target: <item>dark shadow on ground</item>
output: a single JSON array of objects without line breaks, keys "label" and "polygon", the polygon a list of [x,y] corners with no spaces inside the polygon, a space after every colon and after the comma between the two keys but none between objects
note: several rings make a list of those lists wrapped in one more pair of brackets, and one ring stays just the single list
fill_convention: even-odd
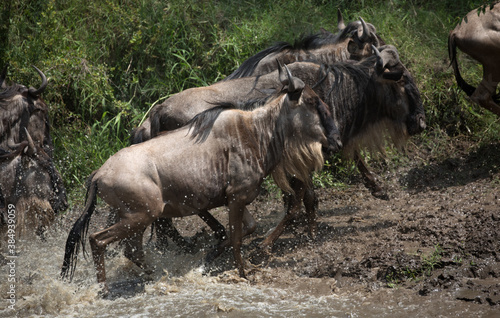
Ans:
[{"label": "dark shadow on ground", "polygon": [[454,186],[459,186],[467,184],[480,179],[492,178],[492,175],[500,171],[500,143],[495,143],[482,146],[476,150],[471,152],[464,156],[454,157],[448,158],[440,162],[427,165],[422,167],[418,167],[411,170],[403,177],[399,181],[401,185],[407,187],[408,191],[412,193],[418,193],[430,190],[437,190]]}]

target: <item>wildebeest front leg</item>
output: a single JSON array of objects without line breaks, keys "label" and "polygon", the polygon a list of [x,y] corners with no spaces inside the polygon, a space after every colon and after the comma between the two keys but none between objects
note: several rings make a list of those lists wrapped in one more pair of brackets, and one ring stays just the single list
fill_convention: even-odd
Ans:
[{"label": "wildebeest front leg", "polygon": [[287,209],[283,218],[273,231],[260,243],[261,248],[268,248],[273,245],[288,225],[297,219],[298,213],[300,211],[302,202],[305,194],[306,188],[302,182],[296,179],[292,179],[291,186],[294,191],[294,195],[289,195]]},{"label": "wildebeest front leg", "polygon": [[358,150],[356,150],[354,154],[354,158],[356,165],[362,176],[363,182],[366,188],[368,188],[373,196],[380,199],[386,200],[390,199],[383,188],[379,186],[374,175],[370,172]]},{"label": "wildebeest front leg", "polygon": [[[249,235],[255,231],[256,227],[256,221],[245,206],[243,210],[242,223],[243,224],[242,231],[242,237]],[[216,258],[229,246],[231,242],[229,238],[226,235],[224,240],[220,239],[218,244],[215,249],[208,254],[205,260],[208,263],[210,263]],[[225,228],[221,225],[224,230],[225,234]],[[217,223],[218,221],[214,218]]]},{"label": "wildebeest front leg", "polygon": [[166,250],[168,246],[168,237],[172,239],[172,241],[184,250],[188,252],[193,252],[194,248],[194,245],[187,241],[178,231],[174,226],[171,218],[160,218],[154,222],[154,225],[156,233],[156,247],[162,250]]},{"label": "wildebeest front leg", "polygon": [[242,224],[245,207],[245,204],[234,199],[228,204],[229,210],[229,220],[230,236],[233,249],[233,254],[236,267],[239,273],[240,277],[246,278],[244,269],[244,265],[241,253],[241,249],[243,233]]},{"label": "wildebeest front leg", "polygon": [[303,200],[306,212],[307,221],[309,229],[309,234],[312,238],[316,238],[317,226],[317,218],[318,200],[312,187],[306,187]]}]

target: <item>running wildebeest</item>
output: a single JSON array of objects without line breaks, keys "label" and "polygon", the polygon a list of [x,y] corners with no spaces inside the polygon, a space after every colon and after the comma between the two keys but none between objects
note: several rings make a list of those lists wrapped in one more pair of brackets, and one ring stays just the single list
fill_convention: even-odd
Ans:
[{"label": "running wildebeest", "polygon": [[0,224],[1,232],[6,229],[12,215],[8,215],[8,210],[15,210],[15,228],[19,236],[32,233],[41,235],[44,231],[54,220],[56,213],[67,208],[67,203],[62,180],[50,157],[43,148],[35,144],[31,138],[29,133],[25,132],[28,139],[16,144],[8,143],[12,151],[2,150],[0,157],[0,181],[3,196],[2,217]]},{"label": "running wildebeest", "polygon": [[[500,2],[492,5],[486,5],[483,11],[476,9],[468,13],[464,19],[449,33],[448,44],[449,55],[456,79],[458,85],[470,98],[474,102],[499,116],[500,116],[500,93],[496,93],[497,86],[500,81]],[[483,78],[477,88],[470,85],[463,79],[459,71],[456,55],[457,53],[456,49],[457,47],[463,52],[467,54],[482,64],[483,68]]]},{"label": "running wildebeest", "polygon": [[[333,34],[325,31],[300,39],[293,45],[286,42],[280,42],[260,52],[246,60],[239,68],[223,80],[223,82],[243,77],[264,75],[278,69],[277,59],[285,64],[297,61],[313,60],[319,63],[330,64],[338,61],[353,60],[358,60],[372,55],[371,45],[378,46],[385,43],[376,33],[375,27],[371,24],[367,23],[361,18],[345,25],[340,10],[338,10],[338,34]],[[149,117],[138,127],[132,131],[130,140],[132,144],[141,142],[157,135],[162,131],[171,130],[183,125],[191,118],[205,109],[206,100],[214,101],[209,91],[203,88],[192,88],[174,95],[161,104],[156,106],[152,109]],[[367,167],[359,153],[355,153],[353,159],[362,175],[363,182],[376,198],[387,199],[388,197],[384,189],[377,183],[376,178]],[[177,244],[189,249],[189,245],[173,227],[171,220],[167,219],[161,219],[155,223],[156,231],[164,231],[166,235],[157,235],[157,245],[163,247],[167,246],[166,236],[171,237]],[[200,217],[213,229],[219,241],[224,237],[224,229],[220,223],[208,213],[199,213]],[[262,87],[262,96],[231,95],[232,90],[238,94],[242,92],[231,87],[225,92],[232,96],[224,96],[222,100],[234,101],[238,97],[238,103],[245,103],[252,98],[257,98],[271,94]],[[247,233],[251,233],[255,228],[255,224],[248,215],[245,219]],[[178,112],[177,107],[171,107],[172,103],[183,109]],[[202,100],[198,104],[197,98],[208,98]],[[207,91],[207,96],[203,96],[202,91]],[[260,88],[256,88],[251,92],[255,93]],[[169,114],[170,110],[178,114]],[[196,92],[193,96],[189,96],[192,92]]]},{"label": "running wildebeest", "polygon": [[[308,62],[298,62],[287,65],[292,73],[314,89],[321,99],[329,105],[330,111],[340,130],[345,153],[349,156],[355,156],[363,146],[382,148],[384,141],[383,134],[387,130],[395,143],[402,144],[408,136],[421,132],[425,127],[425,117],[419,91],[410,74],[401,62],[396,49],[391,46],[384,46],[380,55],[369,57],[357,63],[339,63],[329,66]],[[158,112],[154,111],[150,114],[151,123],[163,125],[161,130],[184,125],[190,118],[219,102],[225,102],[237,105],[249,100],[262,98],[271,92],[280,89],[281,85],[276,71],[265,75],[254,77],[249,77],[219,82],[207,87],[189,89],[173,96],[164,103],[164,107],[158,108]],[[285,218],[269,240],[264,241],[263,246],[269,245],[279,236],[285,224],[294,219],[300,208],[303,199],[308,217],[310,232],[314,232],[315,224],[315,201],[313,191],[298,181],[292,183],[294,196],[289,202]],[[223,233],[224,228],[211,226],[214,231]]]},{"label": "running wildebeest", "polygon": [[8,206],[16,206],[17,227],[21,233],[30,232],[41,233],[51,222],[57,213],[67,208],[66,192],[60,175],[53,163],[51,156],[53,149],[49,131],[48,107],[40,96],[47,85],[47,80],[44,74],[35,67],[42,80],[41,86],[37,89],[18,84],[7,85],[5,82],[6,72],[5,68],[0,80],[3,90],[0,94],[0,153],[1,157],[0,164],[0,227],[4,227],[7,221]]},{"label": "running wildebeest", "polygon": [[[314,90],[330,107],[330,111],[340,132],[344,153],[348,156],[353,156],[363,148],[383,151],[387,137],[398,147],[402,147],[408,138],[423,131],[426,127],[424,110],[418,89],[412,77],[406,68],[401,62],[397,50],[392,46],[383,46],[380,53],[377,48],[373,47],[376,56],[370,57],[356,63],[340,63],[330,66],[322,80],[316,84]],[[316,201],[314,191],[307,185],[302,184],[301,180],[295,180],[298,184],[293,188],[301,191],[290,198],[285,216],[278,226],[261,243],[261,247],[270,247],[281,234],[288,223],[296,219],[302,201],[304,202],[309,222],[310,232],[314,232],[316,223],[311,221],[315,219]],[[292,71],[300,74],[294,65],[298,64],[300,68],[304,63],[295,63],[288,66]],[[323,72],[320,66],[316,66],[318,71]],[[307,79],[301,78],[307,83]]]},{"label": "running wildebeest", "polygon": [[[228,104],[210,109],[196,116],[189,125],[162,135],[145,142],[122,149],[106,161],[88,180],[87,201],[83,213],[73,226],[68,236],[61,277],[73,276],[80,244],[84,247],[84,240],[98,195],[110,205],[115,213],[110,226],[89,236],[98,282],[103,284],[104,293],[107,289],[104,261],[105,247],[115,241],[125,241],[125,256],[150,274],[151,270],[144,260],[142,239],[145,229],[160,217],[166,218],[187,216],[225,205],[229,207],[230,239],[233,249],[234,261],[241,277],[245,277],[244,264],[241,256],[242,220],[246,206],[258,195],[260,186],[265,176],[272,173],[277,165],[288,172],[296,172],[298,178],[307,182],[310,172],[323,166],[322,147],[333,147],[333,151],[337,150],[338,133],[329,114],[327,105],[322,102],[316,94],[299,79],[294,77],[286,70],[288,76],[279,76],[286,88],[267,100],[266,104],[252,111],[234,110],[223,110]],[[287,179],[277,179],[278,185],[286,187]]]}]

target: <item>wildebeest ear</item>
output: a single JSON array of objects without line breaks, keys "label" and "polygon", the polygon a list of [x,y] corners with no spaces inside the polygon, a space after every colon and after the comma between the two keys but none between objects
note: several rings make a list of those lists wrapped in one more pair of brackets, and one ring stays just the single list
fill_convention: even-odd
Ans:
[{"label": "wildebeest ear", "polygon": [[378,75],[383,77],[384,79],[396,81],[402,77],[404,70],[401,66],[401,64],[397,50],[392,46],[388,45],[380,48],[380,52],[376,47],[372,45],[372,49],[377,57],[377,60],[375,68]]}]

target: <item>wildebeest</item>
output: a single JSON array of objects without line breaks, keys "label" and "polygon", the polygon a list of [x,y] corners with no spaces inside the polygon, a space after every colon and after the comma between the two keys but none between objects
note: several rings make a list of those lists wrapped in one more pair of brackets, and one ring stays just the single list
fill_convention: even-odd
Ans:
[{"label": "wildebeest", "polygon": [[[238,79],[243,77],[254,76],[264,76],[269,72],[278,70],[277,60],[285,64],[297,61],[311,60],[319,63],[330,64],[340,61],[351,60],[358,60],[372,55],[372,45],[378,46],[385,43],[376,33],[375,27],[362,19],[345,24],[339,9],[338,14],[338,33],[334,34],[324,31],[298,40],[294,45],[284,42],[280,42],[260,52],[246,60],[238,69],[221,82],[232,82],[229,86],[221,85],[217,88],[217,83],[206,88],[202,87],[189,89],[172,96],[161,104],[154,107],[151,111],[150,115],[141,126],[133,130],[131,137],[131,143],[137,143],[157,135],[162,131],[174,129],[183,125],[191,118],[208,107],[207,102],[230,101],[236,104],[245,104],[248,100],[261,98],[278,89],[274,75],[270,77],[272,82],[271,87],[263,77],[254,83],[246,84]],[[387,199],[387,195],[383,188],[377,183],[374,175],[370,172],[359,153],[355,152],[353,158],[363,177],[363,182],[375,197]],[[172,229],[171,221],[162,219],[154,223],[158,232],[165,231],[177,242],[182,243],[182,239],[178,233]],[[219,239],[225,236],[223,228],[218,221],[209,214],[199,214],[215,232]],[[249,229],[255,228],[250,217],[246,217]],[[298,183],[293,183],[299,191],[300,187]],[[163,242],[161,234],[156,237]]]},{"label": "wildebeest", "polygon": [[44,74],[35,67],[42,80],[41,86],[37,89],[18,84],[6,85],[5,80],[5,69],[0,79],[3,90],[0,94],[0,187],[0,210],[1,218],[0,223],[3,227],[7,221],[8,205],[16,206],[17,228],[21,233],[33,230],[39,233],[53,220],[55,214],[67,208],[66,192],[60,175],[53,164],[51,155],[53,148],[49,130],[48,107],[40,96],[47,85],[47,80]]},{"label": "wildebeest", "polygon": [[[356,63],[340,63],[330,66],[322,80],[316,84],[314,90],[329,106],[332,115],[340,132],[342,143],[344,147],[343,152],[348,156],[353,156],[363,148],[383,151],[387,137],[398,147],[402,146],[409,136],[419,133],[426,127],[424,110],[418,89],[411,75],[401,62],[397,50],[392,46],[383,46],[380,53],[376,47],[372,47],[376,55]],[[311,232],[316,224],[310,222],[316,217],[314,192],[306,185],[302,185],[298,179],[296,188],[301,189],[301,195],[296,195],[292,197],[284,218],[271,234],[267,236],[261,244],[262,247],[268,247],[276,240],[283,231],[287,223],[295,219],[299,210],[300,200],[304,202]],[[305,66],[306,63],[295,63],[288,66],[292,71],[300,74],[297,69]],[[320,65],[316,65],[317,72],[323,72]],[[315,74],[310,68],[308,73]],[[307,83],[308,79],[302,78]]]},{"label": "wildebeest", "polygon": [[[252,111],[234,110],[223,110],[227,104],[213,108],[196,116],[189,125],[157,137],[145,142],[122,149],[106,161],[103,166],[92,174],[88,181],[87,200],[83,213],[73,226],[68,236],[61,276],[72,276],[80,244],[84,246],[84,239],[98,196],[110,205],[115,212],[111,226],[101,231],[90,234],[89,239],[98,280],[107,290],[104,262],[104,251],[110,243],[123,240],[125,244],[125,256],[147,272],[151,272],[144,260],[142,239],[145,229],[160,217],[166,218],[188,216],[216,207],[225,205],[229,207],[230,239],[233,249],[234,261],[241,277],[245,276],[243,260],[241,256],[242,220],[246,206],[257,196],[264,177],[272,172],[278,164],[287,171],[298,173],[297,178],[307,181],[310,172],[323,166],[322,147],[336,147],[338,134],[326,106],[310,88],[288,72],[288,76],[280,77],[285,88],[267,101],[265,105]],[[278,180],[278,185],[286,187],[286,180]]]},{"label": "wildebeest", "polygon": [[[330,66],[309,62],[297,62],[288,65],[292,73],[314,89],[317,94],[329,105],[332,118],[336,120],[341,133],[345,153],[349,156],[355,156],[362,147],[381,148],[384,142],[383,134],[388,132],[396,144],[401,144],[408,136],[421,132],[425,127],[425,116],[418,89],[411,75],[401,62],[397,50],[391,46],[383,46],[381,56],[373,56],[356,63],[338,63]],[[241,78],[229,81],[218,82],[208,87],[189,89],[173,96],[150,113],[151,122],[165,130],[181,126],[198,113],[213,106],[216,102],[229,102],[236,105],[243,104],[248,100],[259,99],[273,91],[279,90],[282,84],[278,80],[277,71],[262,76]],[[314,226],[315,210],[313,192],[298,181],[293,183],[295,198],[291,199],[285,218],[270,240],[263,241],[268,246],[271,241],[275,240],[286,222],[293,219],[300,208],[300,202],[304,200],[311,230]]]},{"label": "wildebeest", "polygon": [[43,92],[48,84],[46,76],[37,68],[33,66],[40,76],[43,81],[38,89],[32,87],[28,88],[20,84],[5,85],[5,75],[2,75],[2,86],[3,90],[0,94],[0,148],[5,150],[8,149],[8,140],[18,143],[26,139],[25,128],[26,128],[34,142],[45,150],[51,157],[53,150],[52,140],[50,134],[50,129],[48,113],[48,107],[40,96]]},{"label": "wildebeest", "polygon": [[[240,67],[224,79],[224,81],[245,77],[263,75],[278,70],[278,60],[283,64],[288,64],[298,61],[314,61],[318,63],[331,64],[339,61],[356,60],[372,55],[371,45],[378,46],[385,43],[376,33],[376,29],[372,24],[366,23],[361,17],[359,21],[354,21],[345,26],[343,18],[339,10],[338,17],[338,33],[334,34],[325,31],[305,37],[296,41],[295,45],[285,42],[280,42],[256,54],[243,62]],[[138,127],[131,132],[131,143],[135,144],[149,139],[157,135],[162,131],[171,130],[183,125],[190,119],[199,112],[197,108],[187,109],[180,114],[184,119],[171,123],[168,114],[154,114],[163,111],[170,111],[171,104],[178,103],[185,98],[189,98],[188,104],[197,105],[193,98],[188,95],[194,90],[205,90],[201,87],[187,90],[174,95],[151,110],[151,115]],[[263,95],[269,95],[270,91],[262,91]],[[241,96],[240,100],[246,102],[245,96]],[[155,121],[151,122],[152,117]]]},{"label": "wildebeest", "polygon": [[[28,133],[26,132],[27,139],[17,144],[9,143],[12,151],[2,151],[0,158],[1,184],[3,199],[1,210],[0,228],[4,231],[11,218],[15,217],[15,227],[19,236],[32,233],[40,235],[54,220],[56,213],[67,208],[66,194],[60,175],[55,168],[51,157],[45,152],[43,148],[35,144]],[[8,210],[15,210],[15,215],[9,215]]]},{"label": "wildebeest", "polygon": [[[341,61],[352,60],[358,60],[372,55],[372,44],[377,47],[385,43],[376,32],[375,27],[362,19],[345,24],[339,9],[338,14],[338,33],[334,34],[325,31],[305,37],[296,41],[293,45],[286,42],[280,42],[256,54],[243,62],[240,67],[223,80],[226,81],[243,77],[264,75],[278,69],[277,60],[284,64],[288,64],[297,61],[314,61],[318,63],[329,64]],[[161,104],[153,108],[150,115],[141,125],[132,131],[130,140],[132,144],[141,142],[150,138],[165,130],[170,130],[184,124],[197,113],[197,108],[186,110],[184,106],[184,100],[188,97],[188,104],[197,104],[192,102],[195,97],[188,96],[194,89],[188,89],[171,97]],[[383,188],[378,184],[375,177],[366,166],[360,154],[356,153],[353,158],[362,175],[364,184],[375,197],[386,199],[387,195]],[[184,109],[179,114],[185,118],[176,122],[169,122],[170,114],[161,114],[162,112],[177,111],[176,107],[169,106],[176,103]],[[239,100],[246,101],[247,96],[242,95]],[[209,98],[211,94],[208,90],[205,97]],[[231,101],[233,97],[229,96],[224,98]],[[201,93],[197,91],[195,96],[200,97]],[[270,94],[263,89],[262,94]],[[205,88],[197,88],[197,90],[202,90]]]},{"label": "wildebeest", "polygon": [[[483,8],[485,10],[476,9],[468,13],[464,19],[449,33],[448,44],[449,55],[458,86],[476,103],[499,116],[500,116],[500,94],[495,92],[500,81],[500,2],[493,5],[488,5]],[[459,71],[456,55],[456,50],[457,46],[463,52],[467,54],[482,64],[483,68],[483,78],[477,88],[470,85],[463,79]]]}]

